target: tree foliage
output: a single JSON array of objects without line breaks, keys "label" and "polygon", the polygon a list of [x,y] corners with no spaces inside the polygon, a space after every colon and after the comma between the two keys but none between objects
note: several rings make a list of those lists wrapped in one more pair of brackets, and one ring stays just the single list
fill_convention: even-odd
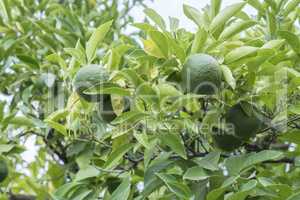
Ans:
[{"label": "tree foliage", "polygon": [[[300,107],[299,95],[300,83],[299,0],[249,0],[223,8],[221,0],[214,0],[201,11],[188,5],[183,5],[184,14],[195,23],[197,30],[191,33],[179,26],[179,19],[171,17],[166,21],[153,9],[145,8],[144,12],[147,19],[142,23],[135,23],[130,15],[131,9],[146,7],[141,0],[123,1],[112,1],[1,0],[0,5],[0,68],[1,89],[0,118],[1,124],[0,145],[1,163],[5,162],[8,166],[8,175],[0,184],[0,199],[55,199],[89,200],[98,199],[112,200],[127,199],[186,199],[205,200],[300,199],[299,181]],[[182,70],[188,57],[207,54],[217,60],[222,74],[222,80],[216,93],[207,95],[188,90],[182,82]],[[104,69],[110,76],[79,91],[76,85],[79,71],[86,66]],[[37,152],[34,162],[27,163],[22,153],[29,147],[25,141],[34,141]],[[241,131],[228,137],[227,121]],[[249,5],[256,11],[256,15],[250,15],[242,10]],[[133,33],[126,33],[128,26],[135,27],[137,31]],[[90,74],[86,77],[80,77],[80,81],[100,76]],[[86,96],[101,97],[91,102]]]}]

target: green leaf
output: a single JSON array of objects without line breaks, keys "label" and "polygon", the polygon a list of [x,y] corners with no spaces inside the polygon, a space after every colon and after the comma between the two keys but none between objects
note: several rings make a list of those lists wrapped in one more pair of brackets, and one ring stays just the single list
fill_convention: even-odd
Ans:
[{"label": "green leaf", "polygon": [[187,159],[186,150],[185,152],[185,147],[181,138],[178,134],[168,133],[163,133],[165,132],[161,133],[160,137],[161,143],[168,146],[176,153],[182,157],[182,158]]},{"label": "green leaf", "polygon": [[69,192],[73,190],[77,187],[82,185],[82,184],[74,182],[70,182],[72,183],[67,183],[58,188],[53,195],[55,197],[57,197],[57,199],[64,197],[66,197]]},{"label": "green leaf", "polygon": [[282,8],[282,14],[283,16],[287,16],[289,14],[293,11],[297,10],[296,7],[298,7],[299,3],[300,5],[300,0],[293,0],[289,1],[289,2],[283,10]]},{"label": "green leaf", "polygon": [[199,53],[202,52],[203,49],[205,45],[205,43],[207,40],[208,34],[206,30],[204,28],[200,27],[195,35],[195,37],[192,44],[191,50],[191,54]]},{"label": "green leaf", "polygon": [[289,198],[288,196],[287,200],[299,200],[300,198],[300,192],[296,192],[298,193],[292,194]]},{"label": "green leaf", "polygon": [[287,31],[278,31],[278,35],[285,39],[287,42],[292,48],[296,53],[300,53],[300,42],[298,36],[291,32]]},{"label": "green leaf", "polygon": [[219,37],[220,40],[227,40],[229,39],[235,35],[255,25],[256,23],[255,21],[249,20],[247,21],[240,21],[233,23],[224,30]]},{"label": "green leaf", "polygon": [[281,199],[288,199],[288,197],[292,195],[294,193],[292,187],[286,184],[267,183],[267,184],[268,185],[263,187],[270,191]]},{"label": "green leaf", "polygon": [[49,119],[46,119],[45,122],[47,124],[52,128],[59,132],[61,134],[65,136],[69,135],[68,134],[68,132],[65,126],[61,124],[56,122]]},{"label": "green leaf", "polygon": [[300,103],[297,103],[299,104],[289,106],[288,109],[288,111],[295,114],[300,115]]},{"label": "green leaf", "polygon": [[11,16],[10,15],[10,11],[9,9],[7,0],[1,0],[0,3],[0,11],[1,15],[5,21],[9,21]]},{"label": "green leaf", "polygon": [[[149,105],[153,105],[154,106],[158,104],[158,96],[157,92],[150,83],[145,82],[145,83],[139,86],[136,91],[135,94],[139,99],[141,99]],[[140,108],[140,110],[143,110],[144,106],[142,105]]]},{"label": "green leaf", "polygon": [[217,171],[219,170],[219,166],[218,166],[221,153],[219,152],[210,152],[210,153],[205,156],[206,157],[200,158],[194,158],[193,161],[194,161],[198,164],[197,165],[205,169],[212,171]]},{"label": "green leaf", "polygon": [[34,122],[31,118],[24,116],[16,116],[8,119],[8,123],[11,124],[18,126],[24,126],[31,127],[35,127],[35,123]]},{"label": "green leaf", "polygon": [[276,18],[275,14],[270,12],[271,11],[267,11],[267,20],[269,35],[273,38],[275,34],[277,29],[277,25]]},{"label": "green leaf", "polygon": [[131,94],[132,93],[128,90],[117,85],[118,84],[108,83],[103,83],[89,88],[82,92],[85,94],[93,94],[91,95],[100,94],[109,94],[123,96],[130,96]]},{"label": "green leaf", "polygon": [[164,35],[164,34],[158,31],[151,31],[148,33],[150,37],[155,44],[156,46],[162,54],[163,56],[163,57],[167,58],[169,54],[168,44],[167,39]]},{"label": "green leaf", "polygon": [[93,166],[90,165],[83,169],[80,169],[77,173],[75,179],[75,181],[79,181],[89,178],[96,177],[100,175],[100,170],[99,170]]},{"label": "green leaf", "polygon": [[219,111],[215,109],[210,109],[212,110],[209,110],[205,116],[201,125],[200,130],[205,134],[210,134],[211,132],[212,131],[208,128],[206,127],[213,127],[211,126],[218,124],[220,122],[219,118],[220,120],[220,115],[221,113]]},{"label": "green leaf", "polygon": [[111,123],[115,125],[116,124],[129,123],[134,124],[136,122],[146,118],[147,116],[148,118],[148,115],[144,113],[137,111],[130,111],[126,112],[119,116],[111,122]]},{"label": "green leaf", "polygon": [[207,196],[207,200],[216,200],[220,199],[220,198],[225,192],[229,186],[236,182],[236,180],[240,177],[238,176],[233,176],[235,177],[230,177],[225,180],[221,186],[221,187],[214,189],[209,192]]},{"label": "green leaf", "polygon": [[261,48],[262,49],[279,49],[285,42],[286,41],[282,39],[278,39],[276,40],[271,40],[264,44]]},{"label": "green leaf", "polygon": [[225,79],[225,80],[229,86],[233,89],[237,88],[236,87],[236,83],[235,79],[232,74],[231,70],[225,65],[221,65],[221,70],[222,68],[223,75]]},{"label": "green leaf", "polygon": [[223,26],[229,19],[240,11],[242,10],[242,9],[246,4],[246,2],[242,2],[244,3],[237,3],[229,6],[222,10],[212,21],[209,28],[212,33],[213,33],[219,28]]},{"label": "green leaf", "polygon": [[279,158],[283,155],[282,152],[270,150],[266,150],[256,153],[252,153],[236,156],[231,157],[226,159],[225,164],[226,167],[230,175],[234,175],[239,174],[242,170],[252,166],[253,165],[266,161],[271,160],[275,160]]},{"label": "green leaf", "polygon": [[143,41],[144,50],[148,55],[158,58],[165,58],[165,55],[164,54],[153,40],[149,39],[145,40],[141,40]]},{"label": "green leaf", "polygon": [[78,48],[64,48],[64,51],[68,54],[75,58],[76,60],[77,61],[81,64],[85,64],[86,62],[86,55]]},{"label": "green leaf", "polygon": [[174,17],[169,17],[170,25],[170,29],[172,32],[176,32],[177,28],[178,30],[179,24],[179,19]]},{"label": "green leaf", "polygon": [[76,193],[76,195],[73,199],[72,197],[72,200],[82,200],[86,198],[86,197],[94,191],[91,190],[86,190],[88,191],[80,192],[81,193],[77,195]]},{"label": "green leaf", "polygon": [[57,122],[58,120],[66,118],[66,117],[69,113],[70,112],[66,109],[62,109],[58,110],[50,114],[47,118],[49,120]]},{"label": "green leaf", "polygon": [[120,161],[125,154],[126,153],[133,147],[133,144],[124,144],[117,149],[112,152],[111,153],[108,157],[107,160],[104,165],[105,169],[111,169],[118,165]]},{"label": "green leaf", "polygon": [[265,0],[266,6],[268,6],[272,9],[270,10],[276,11],[277,9],[277,3],[273,0]]},{"label": "green leaf", "polygon": [[181,62],[185,62],[184,61],[186,57],[185,51],[184,50],[180,45],[179,43],[178,45],[178,41],[170,37],[167,37],[169,45],[169,49],[171,53],[175,55]]},{"label": "green leaf", "polygon": [[39,64],[37,60],[30,56],[22,54],[19,54],[17,55],[18,59],[32,67],[34,69],[39,69]]},{"label": "green leaf", "polygon": [[111,51],[110,51],[108,60],[107,67],[109,70],[110,71],[118,70],[119,68],[119,67],[121,60],[121,55],[119,53],[116,49],[111,49]]},{"label": "green leaf", "polygon": [[164,21],[162,17],[154,10],[150,8],[146,8],[145,10],[144,8],[144,13],[154,22],[158,25],[161,30],[165,30],[166,28],[165,22]]},{"label": "green leaf", "polygon": [[237,48],[229,52],[225,57],[225,62],[226,64],[230,64],[234,62],[238,61],[244,58],[254,56],[252,55],[256,55],[258,49],[257,47],[247,46],[244,46]]},{"label": "green leaf", "polygon": [[131,69],[127,68],[129,69],[124,69],[120,71],[116,74],[114,78],[122,77],[126,80],[133,84],[136,87],[140,86],[140,85],[145,82],[144,81],[140,76],[134,69]]},{"label": "green leaf", "polygon": [[202,167],[197,166],[195,167],[189,168],[185,173],[183,176],[183,179],[193,180],[198,181],[207,179],[209,176],[206,172]]},{"label": "green leaf", "polygon": [[255,180],[251,180],[247,183],[242,185],[241,190],[242,191],[239,191],[235,193],[234,193],[226,198],[226,200],[242,200],[246,199],[246,198],[256,186],[257,185],[257,181]]},{"label": "green leaf", "polygon": [[185,4],[183,6],[183,11],[186,16],[199,26],[203,25],[202,24],[201,18],[202,18],[200,11],[193,7]]},{"label": "green leaf", "polygon": [[88,168],[89,165],[93,155],[92,149],[86,148],[85,148],[81,151],[79,152],[81,153],[77,155],[75,159],[77,164],[79,167],[79,168],[83,169]]},{"label": "green leaf", "polygon": [[93,60],[95,56],[97,48],[99,45],[103,40],[110,29],[111,25],[112,25],[113,21],[109,21],[99,26],[93,33],[88,41],[86,45],[86,56],[89,64],[90,63],[93,61]]},{"label": "green leaf", "polygon": [[163,170],[167,169],[174,164],[174,160],[170,160],[169,158],[171,153],[161,153],[153,160],[145,171],[144,180],[145,186],[150,185],[155,179],[159,179],[154,175],[157,173],[162,171]]},{"label": "green leaf", "polygon": [[151,149],[151,146],[149,142],[148,137],[146,134],[138,133],[134,133],[134,136],[140,144],[144,146],[145,148],[150,149]]},{"label": "green leaf", "polygon": [[110,50],[107,65],[107,67],[109,71],[114,71],[119,70],[120,66],[121,68],[121,63],[123,55],[132,47],[131,45],[127,45],[123,44],[125,45],[120,45],[117,47]]},{"label": "green leaf", "polygon": [[14,144],[0,144],[0,154],[7,153],[11,151],[15,146]]},{"label": "green leaf", "polygon": [[176,180],[173,176],[167,174],[157,173],[156,175],[163,181],[171,192],[175,193],[175,195],[182,199],[189,199],[190,195],[191,197],[191,192],[189,188],[185,185],[177,181]]},{"label": "green leaf", "polygon": [[162,180],[161,180],[155,176],[153,177],[156,177],[152,179],[145,184],[144,189],[141,194],[140,198],[137,198],[137,200],[144,199],[146,199],[150,194],[156,190],[157,190],[164,184]]},{"label": "green leaf", "polygon": [[157,93],[160,99],[162,100],[169,97],[177,97],[182,95],[182,93],[176,88],[172,85],[171,84],[163,83],[158,85],[157,86]]},{"label": "green leaf", "polygon": [[129,196],[130,192],[130,188],[131,186],[130,180],[129,178],[125,178],[122,182],[112,194],[111,198],[109,199],[112,200],[118,200],[122,199],[123,200],[127,200]]},{"label": "green leaf", "polygon": [[264,7],[263,6],[260,2],[259,0],[249,0],[247,1],[249,5],[250,5],[254,8],[261,13],[264,13],[265,11]]},{"label": "green leaf", "polygon": [[291,129],[291,131],[284,133],[283,134],[279,136],[280,140],[285,141],[283,142],[288,142],[298,144],[298,145],[300,144],[300,140],[299,136],[300,132],[299,130],[296,130],[292,131]]},{"label": "green leaf", "polygon": [[67,69],[67,65],[63,58],[59,55],[55,53],[48,55],[46,58],[49,62],[57,64],[64,69]]},{"label": "green leaf", "polygon": [[211,9],[210,7],[211,11],[211,18],[214,18],[219,12],[221,7],[222,1],[223,0],[211,0]]},{"label": "green leaf", "polygon": [[132,26],[133,26],[147,33],[147,32],[152,31],[157,31],[157,28],[153,26],[148,23],[133,23]]}]

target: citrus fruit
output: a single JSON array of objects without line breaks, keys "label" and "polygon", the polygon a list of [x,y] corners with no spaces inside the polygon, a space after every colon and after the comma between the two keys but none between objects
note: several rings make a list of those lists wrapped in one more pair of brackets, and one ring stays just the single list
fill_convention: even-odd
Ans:
[{"label": "citrus fruit", "polygon": [[232,134],[220,129],[215,129],[213,132],[212,137],[215,144],[220,150],[228,152],[232,151],[238,148],[242,145],[242,140],[241,140]]},{"label": "citrus fruit", "polygon": [[225,116],[227,124],[230,124],[234,130],[234,135],[239,138],[243,140],[247,140],[252,137],[255,136],[258,131],[262,125],[262,121],[259,118],[258,112],[257,112],[256,108],[249,103],[245,102],[241,102],[231,107]]},{"label": "citrus fruit", "polygon": [[109,75],[105,68],[95,65],[89,65],[79,69],[75,76],[73,83],[75,89],[79,96],[89,102],[96,102],[101,101],[102,98],[103,100],[103,95],[89,94],[84,93],[87,89],[100,84],[103,83],[107,82],[109,78]]},{"label": "citrus fruit", "polygon": [[206,54],[195,54],[188,57],[183,67],[182,72],[182,76],[183,86],[187,92],[198,94],[209,95],[214,94],[220,89],[222,78],[222,73],[221,69],[217,60],[211,56]]},{"label": "citrus fruit", "polygon": [[0,163],[0,182],[3,182],[5,180],[8,175],[8,168],[7,163],[3,160],[1,158]]}]

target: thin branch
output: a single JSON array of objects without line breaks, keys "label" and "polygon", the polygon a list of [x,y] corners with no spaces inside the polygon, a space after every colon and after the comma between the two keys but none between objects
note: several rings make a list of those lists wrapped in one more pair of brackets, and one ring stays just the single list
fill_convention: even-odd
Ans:
[{"label": "thin branch", "polygon": [[[298,120],[300,120],[300,116],[297,116],[289,120],[287,120],[287,124],[293,123],[294,122]],[[270,130],[274,129],[274,126],[270,126],[266,128],[261,130],[261,131],[258,132],[258,134],[261,133],[263,133]]]},{"label": "thin branch", "polygon": [[36,200],[36,197],[32,195],[19,194],[15,194],[9,193],[9,200]]},{"label": "thin branch", "polygon": [[282,164],[280,163],[294,164],[295,163],[295,159],[293,158],[281,158],[283,159],[275,160],[271,160],[263,162],[264,163],[268,163],[273,164],[271,163],[277,164],[275,163]]}]

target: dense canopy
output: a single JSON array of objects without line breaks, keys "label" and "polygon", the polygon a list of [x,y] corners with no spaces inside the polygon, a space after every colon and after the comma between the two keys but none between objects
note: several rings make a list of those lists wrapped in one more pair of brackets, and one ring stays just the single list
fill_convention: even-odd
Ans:
[{"label": "dense canopy", "polygon": [[[166,20],[140,0],[0,0],[0,200],[97,200],[175,200],[300,200],[300,50],[299,27],[300,13],[299,0],[249,0],[223,7],[221,0],[211,0],[209,5],[200,10],[189,5],[183,5],[184,14],[195,24],[195,31],[188,31],[180,26],[180,19],[171,16]],[[131,14],[134,9],[144,9],[144,20],[135,21]],[[254,10],[254,14],[244,12],[246,5]],[[28,158],[28,150],[35,153]]]}]

